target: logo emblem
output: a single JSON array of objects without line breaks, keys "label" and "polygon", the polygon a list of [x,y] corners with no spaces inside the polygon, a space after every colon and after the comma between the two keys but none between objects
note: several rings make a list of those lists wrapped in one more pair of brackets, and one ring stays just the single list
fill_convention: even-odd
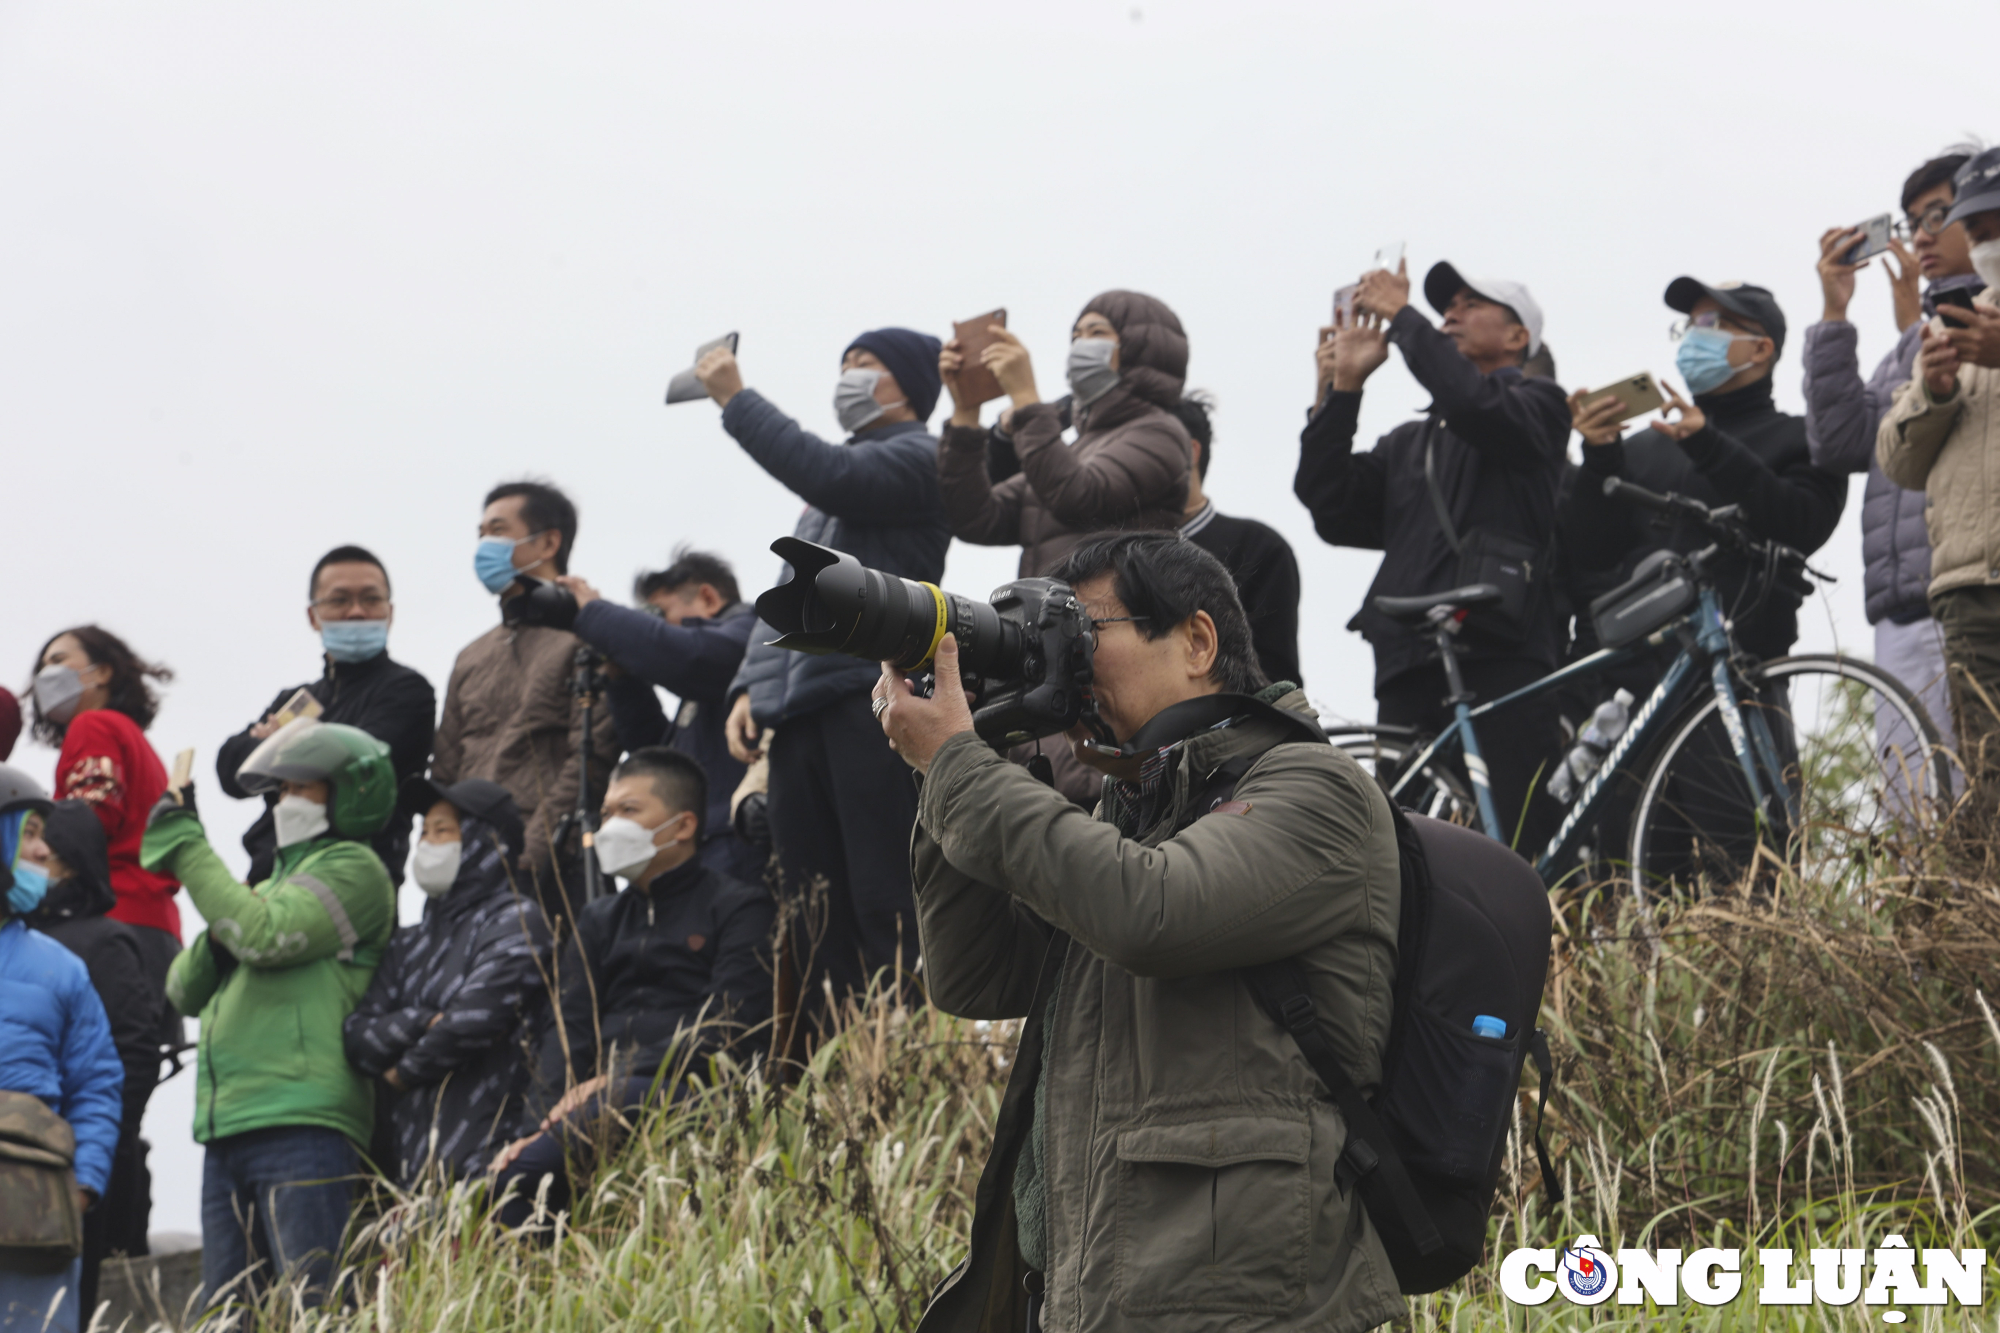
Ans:
[{"label": "logo emblem", "polygon": [[1596,1305],[1610,1298],[1616,1286],[1616,1266],[1595,1236],[1583,1235],[1578,1237],[1574,1246],[1563,1249],[1559,1257],[1557,1279],[1565,1297],[1575,1304]]}]

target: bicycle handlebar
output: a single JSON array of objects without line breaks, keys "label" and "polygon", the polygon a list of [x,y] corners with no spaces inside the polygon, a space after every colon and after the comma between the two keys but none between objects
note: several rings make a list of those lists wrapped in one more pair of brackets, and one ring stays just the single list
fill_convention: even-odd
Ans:
[{"label": "bicycle handlebar", "polygon": [[1715,534],[1721,543],[1743,554],[1773,559],[1773,573],[1778,581],[1803,596],[1811,591],[1811,584],[1802,577],[1807,574],[1827,582],[1833,578],[1810,568],[1803,553],[1781,543],[1759,539],[1750,532],[1737,504],[1713,508],[1695,499],[1675,493],[1660,494],[1613,475],[1604,479],[1603,492],[1607,498],[1623,499],[1665,515],[1686,516]]}]

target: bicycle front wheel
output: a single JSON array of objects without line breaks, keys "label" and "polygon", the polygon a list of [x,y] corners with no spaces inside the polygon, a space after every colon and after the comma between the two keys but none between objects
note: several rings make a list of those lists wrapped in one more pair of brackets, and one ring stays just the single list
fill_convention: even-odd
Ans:
[{"label": "bicycle front wheel", "polygon": [[1410,768],[1432,739],[1404,726],[1358,726],[1329,732],[1330,742],[1353,758],[1388,792],[1403,784],[1395,799],[1401,807],[1448,822],[1479,827],[1476,803],[1467,786],[1450,767],[1434,759],[1425,763],[1419,772],[1409,773]]},{"label": "bicycle front wheel", "polygon": [[1803,655],[1764,661],[1741,684],[1740,710],[1753,738],[1761,719],[1775,753],[1758,755],[1757,778],[1766,799],[1759,810],[1713,694],[1697,699],[1676,720],[1643,783],[1632,817],[1629,872],[1631,887],[1641,901],[1657,893],[1734,885],[1753,874],[1762,848],[1808,878],[1824,879],[1849,873],[1857,838],[1913,824],[1950,799],[1951,769],[1939,732],[1915,695],[1891,674],[1869,663],[1837,655]]}]

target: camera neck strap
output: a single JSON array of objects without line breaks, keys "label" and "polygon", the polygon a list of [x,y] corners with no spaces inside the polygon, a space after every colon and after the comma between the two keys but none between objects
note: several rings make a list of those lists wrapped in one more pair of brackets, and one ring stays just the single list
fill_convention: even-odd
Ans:
[{"label": "camera neck strap", "polygon": [[1455,554],[1462,554],[1463,543],[1444,498],[1436,477],[1435,452],[1436,436],[1439,428],[1437,416],[1427,420],[1425,431],[1424,476],[1428,495],[1446,541]]}]

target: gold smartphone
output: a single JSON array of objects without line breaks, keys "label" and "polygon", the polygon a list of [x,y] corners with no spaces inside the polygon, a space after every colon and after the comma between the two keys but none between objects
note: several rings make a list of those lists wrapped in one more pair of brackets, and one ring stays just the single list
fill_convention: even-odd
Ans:
[{"label": "gold smartphone", "polygon": [[191,747],[178,752],[170,777],[170,790],[181,791],[187,787],[192,777],[195,750]]},{"label": "gold smartphone", "polygon": [[278,710],[272,714],[271,722],[280,727],[300,718],[319,718],[325,709],[307,688],[302,687]]},{"label": "gold smartphone", "polygon": [[1650,373],[1643,372],[1599,389],[1587,392],[1583,397],[1583,404],[1587,408],[1606,396],[1614,397],[1620,402],[1622,410],[1619,420],[1623,421],[1664,407],[1667,401]]}]

